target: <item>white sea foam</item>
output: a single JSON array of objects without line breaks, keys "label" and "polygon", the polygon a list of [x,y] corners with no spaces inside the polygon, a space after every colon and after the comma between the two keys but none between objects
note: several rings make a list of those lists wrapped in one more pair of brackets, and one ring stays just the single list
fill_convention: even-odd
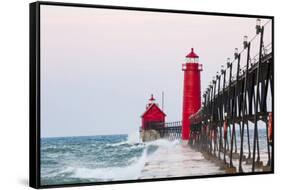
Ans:
[{"label": "white sea foam", "polygon": [[159,147],[160,148],[171,148],[180,143],[180,141],[178,140],[170,141],[166,139],[158,139],[158,140],[147,142],[145,142],[146,147],[147,146],[154,145]]},{"label": "white sea foam", "polygon": [[164,139],[160,139],[155,141],[147,142],[143,144],[138,144],[140,143],[134,138],[130,139],[129,137],[128,140],[113,144],[110,145],[117,146],[125,144],[135,144],[135,146],[129,148],[131,148],[139,146],[145,146],[141,157],[137,158],[137,157],[132,158],[129,162],[131,164],[125,167],[111,167],[94,169],[86,168],[75,168],[74,172],[72,176],[72,177],[85,179],[102,180],[106,181],[111,180],[124,180],[137,179],[139,178],[147,160],[147,151],[150,146],[156,146],[160,149],[165,148],[163,149],[171,148],[180,143],[179,142],[178,140],[173,141],[169,141]]},{"label": "white sea foam", "polygon": [[114,147],[118,146],[128,144],[127,141],[123,141],[116,143],[112,144],[110,143],[105,145]]},{"label": "white sea foam", "polygon": [[127,143],[130,144],[135,144],[142,143],[139,132],[133,132],[135,133],[128,134]]},{"label": "white sea foam", "polygon": [[105,145],[114,147],[127,144],[130,145],[137,145],[142,144],[141,138],[139,137],[139,133],[130,133],[132,134],[128,134],[127,140],[112,144],[110,143]]},{"label": "white sea foam", "polygon": [[147,154],[145,149],[142,155],[139,159],[135,160],[135,162],[130,165],[126,167],[112,167],[95,169],[83,168],[76,168],[72,177],[86,179],[90,179],[105,180],[103,181],[110,180],[121,180],[136,179],[139,177],[144,166],[146,161]]}]

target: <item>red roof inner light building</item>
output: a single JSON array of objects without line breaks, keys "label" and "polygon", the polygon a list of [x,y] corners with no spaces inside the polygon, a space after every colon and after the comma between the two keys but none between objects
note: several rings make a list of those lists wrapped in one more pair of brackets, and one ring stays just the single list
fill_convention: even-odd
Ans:
[{"label": "red roof inner light building", "polygon": [[166,114],[159,108],[158,104],[155,103],[155,99],[152,93],[150,100],[149,98],[149,102],[146,107],[146,111],[142,114],[141,119],[142,117],[142,128],[143,130],[152,129],[156,127],[164,127],[164,125]]}]

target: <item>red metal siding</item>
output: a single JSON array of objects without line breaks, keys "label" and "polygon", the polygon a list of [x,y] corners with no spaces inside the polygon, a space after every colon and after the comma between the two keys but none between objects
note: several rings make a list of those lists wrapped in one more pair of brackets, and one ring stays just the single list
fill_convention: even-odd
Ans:
[{"label": "red metal siding", "polygon": [[182,139],[185,140],[189,140],[190,134],[190,122],[189,117],[200,109],[201,105],[201,95],[200,88],[201,90],[200,81],[200,73],[202,69],[202,65],[197,63],[187,63],[183,65],[184,76],[183,97],[183,102],[182,123]]},{"label": "red metal siding", "polygon": [[165,114],[159,109],[161,108],[158,108],[156,104],[151,105],[151,108],[147,108],[150,109],[146,112],[145,113],[142,117],[142,129],[146,129],[147,127],[147,123],[150,122],[165,122]]}]

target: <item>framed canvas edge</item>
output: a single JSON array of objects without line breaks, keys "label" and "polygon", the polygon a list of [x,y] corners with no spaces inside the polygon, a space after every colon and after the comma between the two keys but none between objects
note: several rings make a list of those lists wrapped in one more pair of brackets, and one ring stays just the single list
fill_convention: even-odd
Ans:
[{"label": "framed canvas edge", "polygon": [[29,24],[30,22],[29,31],[30,39],[29,43],[30,55],[29,53],[30,58],[29,79],[29,101],[29,138],[29,183],[30,187],[36,188],[40,188],[40,39],[40,10],[39,6],[40,6],[38,2],[33,2],[35,3],[30,3],[29,8],[30,17],[29,18]]},{"label": "framed canvas edge", "polygon": [[189,14],[202,15],[217,16],[236,17],[257,18],[272,19],[272,42],[273,64],[273,90],[272,99],[273,125],[274,126],[275,117],[274,102],[274,91],[275,85],[274,81],[275,77],[274,62],[274,51],[275,53],[274,44],[274,16],[264,15],[260,15],[228,13],[212,12],[196,11],[169,9],[148,8],[140,7],[131,7],[121,6],[103,5],[59,2],[41,1],[37,1],[29,4],[29,68],[29,134],[29,186],[37,189],[48,188],[69,187],[116,184],[131,183],[154,182],[173,180],[198,179],[205,178],[230,177],[256,175],[271,174],[275,173],[274,163],[275,159],[274,154],[275,150],[274,143],[274,127],[273,127],[272,150],[272,171],[264,172],[254,172],[230,174],[221,174],[211,175],[193,176],[175,177],[151,179],[126,180],[118,181],[95,182],[52,185],[41,185],[40,180],[41,180],[40,167],[40,144],[41,140],[40,129],[40,5],[60,6],[64,6],[86,8],[114,9],[119,10],[127,10],[152,12],[175,13]]}]

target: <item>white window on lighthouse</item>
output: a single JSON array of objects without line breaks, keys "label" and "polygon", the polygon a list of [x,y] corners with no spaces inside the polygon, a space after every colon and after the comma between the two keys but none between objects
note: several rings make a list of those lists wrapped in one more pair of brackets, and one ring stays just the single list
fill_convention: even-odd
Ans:
[{"label": "white window on lighthouse", "polygon": [[199,59],[197,58],[193,58],[187,57],[187,58],[186,62],[189,63],[198,63],[199,61]]}]

